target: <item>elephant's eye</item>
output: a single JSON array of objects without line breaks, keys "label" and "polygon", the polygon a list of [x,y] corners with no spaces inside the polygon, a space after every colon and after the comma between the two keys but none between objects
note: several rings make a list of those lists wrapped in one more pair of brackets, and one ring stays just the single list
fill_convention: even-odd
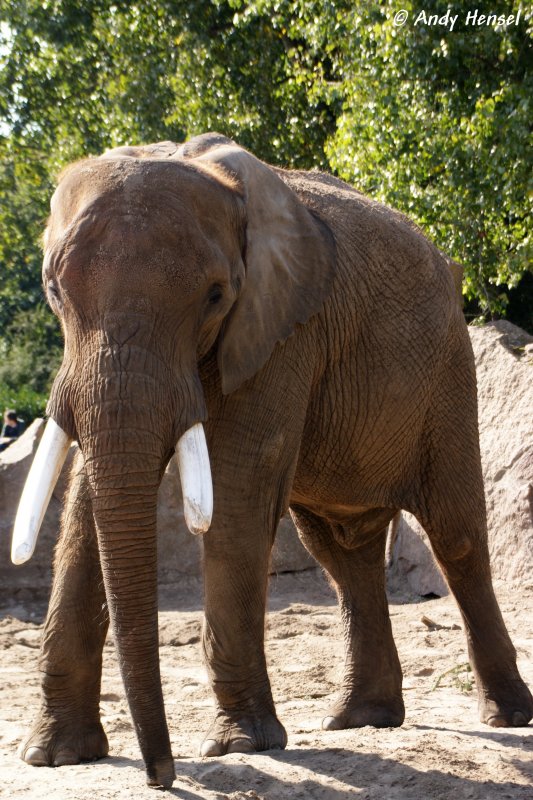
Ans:
[{"label": "elephant's eye", "polygon": [[47,292],[49,300],[52,305],[56,305],[61,306],[61,300],[60,296],[59,291],[56,285],[53,281],[49,281],[47,285]]},{"label": "elephant's eye", "polygon": [[218,284],[214,284],[214,285],[210,287],[208,295],[208,301],[210,305],[214,305],[218,304],[223,297],[222,287]]}]

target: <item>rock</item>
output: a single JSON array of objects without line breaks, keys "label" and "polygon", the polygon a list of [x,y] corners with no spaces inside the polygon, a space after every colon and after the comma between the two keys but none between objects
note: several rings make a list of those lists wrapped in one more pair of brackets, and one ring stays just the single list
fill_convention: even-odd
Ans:
[{"label": "rock", "polygon": [[[64,493],[67,487],[71,464],[77,446],[73,444],[55,489],[42,526],[34,555],[26,564],[17,566],[11,564],[10,553],[12,529],[24,483],[44,428],[44,420],[36,419],[16,442],[0,454],[0,500],[2,512],[0,519],[0,581],[3,588],[44,590],[50,586],[53,554],[58,534]],[[202,570],[203,547],[201,536],[195,537],[187,529],[184,520],[177,461],[171,459],[159,489],[158,517],[159,582],[170,583],[185,575],[200,575]],[[280,524],[271,562],[271,572],[295,571],[316,566],[315,562],[300,543],[293,525],[287,517]]]},{"label": "rock", "polygon": [[201,574],[203,549],[201,536],[195,536],[189,532],[185,524],[178,468],[176,459],[172,458],[167,468],[159,489],[157,522],[158,534],[158,561],[159,581],[165,583],[171,583],[184,574],[197,576]]},{"label": "rock", "polygon": [[[499,321],[482,327],[470,327],[469,331],[475,357],[478,387],[480,445],[487,506],[488,536],[493,578],[521,584],[531,579],[533,572],[533,337],[507,321]],[[402,514],[392,550],[392,561],[389,578],[395,586],[399,577],[405,579],[413,592],[423,595],[430,593],[441,595],[447,593],[446,585],[433,560],[425,533],[411,515]]]},{"label": "rock", "polygon": [[272,553],[270,573],[275,573],[292,572],[317,567],[317,563],[307,551],[301,543],[291,518],[287,516],[282,518],[279,524],[275,544]]},{"label": "rock", "polygon": [[390,558],[388,580],[388,588],[394,591],[400,590],[403,584],[407,583],[411,591],[420,596],[433,595],[444,596],[448,594],[448,588],[445,580],[433,557],[428,538],[424,530],[412,514],[404,512],[398,518],[396,524],[392,523],[389,531],[390,543]]},{"label": "rock", "polygon": [[524,582],[533,576],[533,337],[505,320],[482,327],[469,328],[477,366],[478,394],[480,425],[480,441],[488,516],[489,542],[493,577],[510,582]]}]

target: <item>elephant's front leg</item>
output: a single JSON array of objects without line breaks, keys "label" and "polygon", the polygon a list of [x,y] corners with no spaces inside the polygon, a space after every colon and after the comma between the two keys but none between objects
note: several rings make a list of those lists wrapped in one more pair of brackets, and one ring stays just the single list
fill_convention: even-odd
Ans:
[{"label": "elephant's front leg", "polygon": [[53,588],[41,646],[40,661],[41,683],[41,706],[36,720],[20,749],[21,757],[33,766],[57,766],[95,760],[108,754],[108,742],[100,721],[99,711],[102,652],[108,626],[108,618],[92,513],[83,467],[83,460],[80,454],[74,464],[62,521],[61,534],[55,558]]},{"label": "elephant's front leg", "polygon": [[232,752],[249,752],[285,748],[287,741],[286,732],[276,716],[264,655],[264,622],[269,558],[275,531],[275,523],[268,523],[264,514],[261,519],[251,513],[251,517],[236,528],[234,523],[226,525],[219,517],[217,526],[205,535],[205,587],[206,599],[203,645],[210,681],[215,694],[218,708],[215,720],[201,747],[201,756],[217,756]]}]

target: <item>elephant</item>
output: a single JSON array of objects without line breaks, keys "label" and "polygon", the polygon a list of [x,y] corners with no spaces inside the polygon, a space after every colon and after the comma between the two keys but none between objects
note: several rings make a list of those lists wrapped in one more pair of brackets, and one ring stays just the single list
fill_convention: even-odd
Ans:
[{"label": "elephant", "polygon": [[13,541],[13,558],[20,563],[30,556],[42,514],[69,444],[76,440],[81,452],[73,467],[55,558],[53,586],[40,655],[42,707],[20,750],[27,764],[58,766],[105,757],[109,748],[99,715],[102,651],[109,619],[149,786],[170,788],[175,774],[162,693],[158,659],[156,505],[158,487],[169,459],[178,454],[188,528],[204,537],[205,610],[202,645],[217,716],[200,747],[203,757],[285,748],[288,736],[276,715],[264,655],[264,624],[269,558],[279,520],[289,509],[303,544],[324,569],[337,593],[344,631],[345,667],[337,702],[324,713],[323,729],[400,726],[403,722],[402,671],[392,635],[385,589],[384,561],[387,527],[401,508],[413,513],[422,524],[462,615],[478,692],[480,720],[492,726],[526,726],[533,715],[533,700],[517,669],[516,656],[492,589],[478,432],[475,365],[451,263],[407,218],[329,174],[272,168],[227,137],[211,132],[180,145],[172,143],[118,148],[73,164],[60,176],[44,238],[43,283],[47,298],[64,331],[64,360],[51,389],[46,430],[27,482]]}]

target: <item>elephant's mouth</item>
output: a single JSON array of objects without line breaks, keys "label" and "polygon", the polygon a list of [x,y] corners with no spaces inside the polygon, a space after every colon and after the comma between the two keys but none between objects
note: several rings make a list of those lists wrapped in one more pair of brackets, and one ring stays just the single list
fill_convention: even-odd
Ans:
[{"label": "elephant's mouth", "polygon": [[[56,483],[66,458],[72,440],[51,417],[47,424],[28,475],[18,508],[13,532],[11,558],[14,564],[23,564],[33,555],[40,528]],[[188,528],[194,534],[206,532],[210,527],[213,509],[213,492],[208,450],[202,423],[195,423],[178,440],[176,449],[183,496],[185,520]]]}]

